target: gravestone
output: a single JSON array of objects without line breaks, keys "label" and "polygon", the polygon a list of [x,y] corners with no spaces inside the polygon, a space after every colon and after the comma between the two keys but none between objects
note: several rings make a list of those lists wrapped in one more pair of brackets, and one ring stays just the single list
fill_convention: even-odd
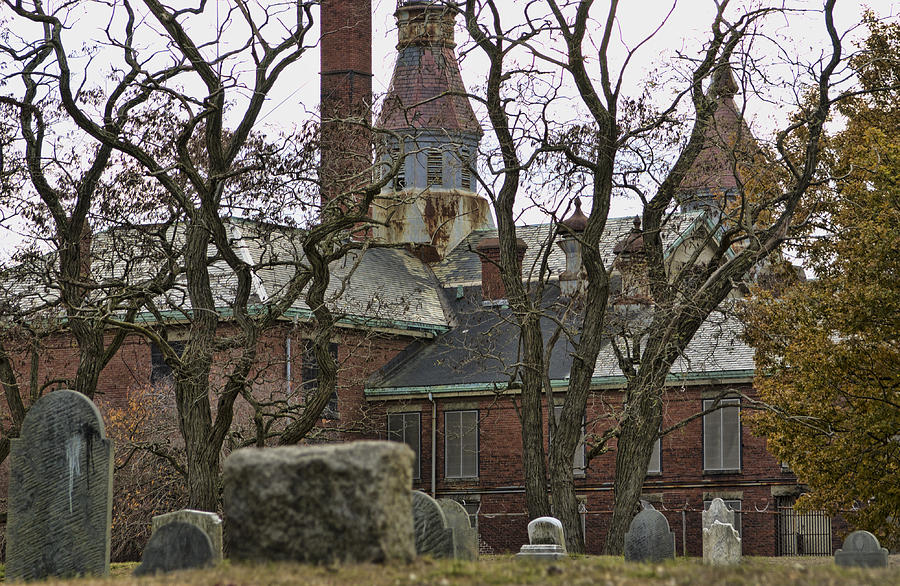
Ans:
[{"label": "gravestone", "polygon": [[184,509],[152,517],[152,530],[154,534],[164,525],[174,522],[183,522],[196,526],[204,532],[210,540],[213,550],[213,557],[215,564],[223,560],[223,534],[222,519],[215,513],[188,509]]},{"label": "gravestone", "polygon": [[454,558],[459,559],[473,561],[478,558],[478,540],[477,529],[471,526],[468,513],[460,503],[452,499],[438,499],[437,501],[441,508],[448,526],[452,531]]},{"label": "gravestone", "polygon": [[33,580],[53,576],[107,575],[109,570],[112,499],[113,445],[106,437],[104,423],[96,406],[85,395],[69,390],[60,390],[48,394],[35,402],[25,417],[19,437],[11,440],[7,535],[7,554],[5,571],[6,581]]},{"label": "gravestone", "polygon": [[625,536],[625,561],[654,562],[675,557],[675,534],[669,530],[668,522],[662,513],[654,509],[646,509],[639,512],[632,521],[628,531]]},{"label": "gravestone", "polygon": [[382,562],[411,561],[415,556],[411,494],[414,453],[403,443],[384,441],[362,441],[334,445],[245,448],[233,452],[224,462],[224,508],[226,548],[231,559],[259,561],[293,561],[324,564],[339,562]]},{"label": "gravestone", "polygon": [[166,573],[179,570],[207,567],[215,564],[213,545],[208,535],[199,527],[190,523],[179,521],[170,521],[154,531],[143,553],[141,564],[134,571],[135,576],[149,575],[157,573]]},{"label": "gravestone", "polygon": [[529,559],[550,561],[564,558],[567,554],[563,527],[561,522],[557,519],[552,517],[540,517],[532,520],[528,525],[529,544],[523,545],[517,555],[518,559]]},{"label": "gravestone", "polygon": [[449,558],[454,556],[453,531],[449,528],[441,506],[433,498],[421,491],[412,491],[412,511],[415,540],[416,555],[431,555],[437,558]]},{"label": "gravestone", "polygon": [[701,514],[702,516],[702,528],[707,529],[716,521],[734,526],[734,519],[735,513],[725,503],[723,499],[719,498],[715,498],[711,503],[708,510],[703,510]]},{"label": "gravestone", "polygon": [[703,528],[703,557],[704,563],[721,566],[739,564],[741,559],[741,539],[737,532],[730,523],[723,523],[717,519],[707,528]]},{"label": "gravestone", "polygon": [[843,547],[835,552],[835,564],[841,566],[874,567],[886,567],[888,563],[888,550],[882,547],[875,536],[867,531],[858,530],[851,533],[844,540]]}]

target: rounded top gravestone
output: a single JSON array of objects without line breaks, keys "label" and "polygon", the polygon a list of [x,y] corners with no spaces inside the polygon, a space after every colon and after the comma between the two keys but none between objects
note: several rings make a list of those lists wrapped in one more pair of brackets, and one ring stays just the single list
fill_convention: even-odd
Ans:
[{"label": "rounded top gravestone", "polygon": [[674,534],[669,529],[668,521],[662,513],[653,509],[646,509],[637,514],[632,521],[625,538],[625,560],[630,561],[659,561],[669,558],[674,558],[675,543]]},{"label": "rounded top gravestone", "polygon": [[143,553],[141,565],[133,572],[135,576],[147,575],[208,566],[213,564],[215,560],[213,545],[208,535],[200,528],[190,523],[179,521],[173,521],[162,526],[154,532]]},{"label": "rounded top gravestone", "polygon": [[69,390],[60,390],[48,394],[35,402],[26,415],[19,438],[11,440],[6,576],[8,580],[38,579],[49,576],[108,575],[109,567],[113,453],[112,442],[106,438],[104,423],[96,406],[85,395]]}]

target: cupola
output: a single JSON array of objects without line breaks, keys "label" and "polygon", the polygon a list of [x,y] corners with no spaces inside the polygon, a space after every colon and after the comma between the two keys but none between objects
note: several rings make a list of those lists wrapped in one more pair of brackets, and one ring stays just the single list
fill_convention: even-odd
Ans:
[{"label": "cupola", "polygon": [[615,258],[613,265],[613,269],[618,271],[621,277],[621,293],[612,301],[617,304],[638,305],[648,305],[652,303],[649,284],[648,266],[644,247],[643,232],[641,228],[641,218],[635,216],[631,230],[615,244],[613,251]]},{"label": "cupola", "polygon": [[582,289],[584,281],[582,258],[582,250],[581,235],[587,227],[588,218],[582,211],[580,198],[576,197],[573,201],[575,211],[567,218],[559,222],[559,231],[560,236],[557,244],[563,251],[566,257],[566,268],[559,276],[559,284],[562,295],[568,297],[574,297]]},{"label": "cupola", "polygon": [[378,147],[379,170],[383,173],[390,172],[397,157],[401,159],[398,172],[384,187],[373,207],[373,217],[379,225],[375,231],[376,238],[388,244],[406,244],[424,259],[439,260],[473,231],[494,228],[487,200],[477,195],[476,167],[478,147],[483,132],[468,99],[455,53],[454,29],[455,13],[445,5],[424,1],[399,2],[395,15],[398,28],[398,56],[390,86],[377,121],[377,127],[390,131]]}]

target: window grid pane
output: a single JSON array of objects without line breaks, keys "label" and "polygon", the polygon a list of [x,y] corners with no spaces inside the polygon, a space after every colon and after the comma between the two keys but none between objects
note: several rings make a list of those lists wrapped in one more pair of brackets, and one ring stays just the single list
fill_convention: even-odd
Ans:
[{"label": "window grid pane", "polygon": [[661,438],[657,438],[653,445],[650,461],[648,467],[648,473],[661,473]]},{"label": "window grid pane", "polygon": [[[740,470],[740,399],[725,399],[720,401],[719,405],[735,405],[731,407],[724,407],[703,417],[704,448],[704,470]],[[703,410],[713,407],[715,400],[703,400]]]},{"label": "window grid pane", "polygon": [[[586,473],[585,466],[585,427],[583,419],[579,440],[573,458],[573,473],[576,475],[582,475]],[[558,425],[563,407],[562,405],[556,405],[554,408],[554,418]],[[552,436],[550,440],[552,443]]]},{"label": "window grid pane", "polygon": [[445,411],[445,478],[474,478],[478,476],[478,411]]},{"label": "window grid pane", "polygon": [[388,432],[387,436],[388,440],[405,443],[415,452],[415,461],[413,471],[413,479],[420,479],[420,455],[421,451],[420,440],[421,435],[420,428],[420,413],[396,413],[388,415]]}]

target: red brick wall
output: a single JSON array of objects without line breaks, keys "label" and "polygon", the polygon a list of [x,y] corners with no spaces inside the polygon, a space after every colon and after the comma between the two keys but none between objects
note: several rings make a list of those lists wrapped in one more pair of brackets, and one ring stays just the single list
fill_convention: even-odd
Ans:
[{"label": "red brick wall", "polygon": [[[479,530],[482,540],[493,551],[516,551],[527,539],[527,520],[524,499],[520,425],[511,398],[501,397],[437,398],[436,487],[438,496],[450,496],[480,502]],[[650,498],[663,497],[653,505],[665,513],[675,534],[678,554],[684,552],[683,525],[686,524],[687,555],[702,555],[701,517],[704,500],[719,495],[741,495],[743,550],[745,555],[774,555],[776,518],[772,486],[795,486],[794,475],[783,472],[779,464],[765,449],[765,439],[754,436],[746,424],[742,426],[742,465],[740,474],[712,474],[703,472],[702,420],[698,419],[663,438],[661,458],[662,474],[647,477],[643,492]],[[479,409],[479,477],[475,480],[444,479],[444,453],[443,414],[448,410],[474,408]],[[615,451],[592,460],[584,478],[576,478],[577,494],[586,499],[587,548],[589,553],[601,553],[613,505],[612,483],[615,472]],[[701,410],[704,392],[715,392],[715,387],[696,386],[670,390],[665,397],[663,426],[670,425]],[[421,480],[414,483],[416,488],[431,493],[430,471],[431,405],[426,398],[390,405],[393,410],[421,410],[422,434]],[[615,408],[621,406],[621,393],[615,390],[592,393],[586,420],[596,419],[611,405]],[[587,433],[603,431],[600,424],[595,424]],[[753,392],[747,384],[737,389],[743,392]],[[381,438],[386,435],[386,421],[382,425]]]}]

